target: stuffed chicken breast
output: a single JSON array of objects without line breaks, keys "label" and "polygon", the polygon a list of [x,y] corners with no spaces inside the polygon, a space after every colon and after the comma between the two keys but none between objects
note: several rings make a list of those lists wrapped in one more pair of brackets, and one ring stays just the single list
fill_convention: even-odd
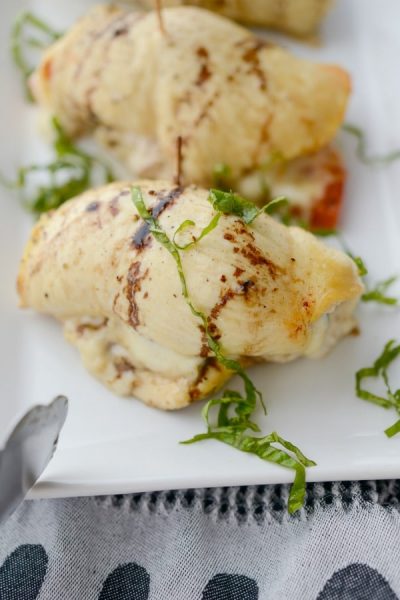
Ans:
[{"label": "stuffed chicken breast", "polygon": [[[216,0],[162,0],[162,7],[188,5],[203,7],[229,17],[250,24],[271,27],[302,36],[313,33],[325,15],[332,3],[330,0]],[[142,4],[152,9],[155,5],[155,0],[142,0]]]},{"label": "stuffed chicken breast", "polygon": [[[162,28],[154,12],[127,11],[114,6],[101,6],[95,8],[47,51],[31,82],[32,91],[38,103],[56,116],[71,137],[94,132],[98,140],[113,151],[135,177],[172,177],[176,168],[177,138],[182,138],[182,175],[185,182],[207,186],[212,185],[217,165],[224,165],[229,171],[229,185],[234,189],[241,189],[242,181],[252,175],[259,176],[278,160],[281,178],[292,171],[292,161],[308,156],[307,180],[319,187],[318,197],[308,194],[305,212],[312,212],[314,205],[326,196],[327,180],[332,177],[329,165],[321,170],[319,152],[331,141],[342,122],[350,89],[349,78],[345,71],[336,66],[322,65],[299,59],[281,48],[258,38],[251,32],[220,16],[194,7],[169,8],[162,11]],[[335,174],[339,182],[344,180],[344,168]],[[260,192],[257,199],[262,201],[263,196]],[[340,193],[335,204],[340,204]]]},{"label": "stuffed chicken breast", "polygon": [[[139,216],[131,197],[132,186],[139,186],[145,204],[170,239],[174,237],[180,244],[197,237],[216,214],[206,190],[191,186],[182,188],[165,181],[143,181],[132,184],[116,183],[88,192],[68,202],[54,212],[43,215],[33,230],[21,263],[17,285],[22,305],[53,316],[63,322],[66,338],[78,347],[86,368],[116,393],[134,396],[153,406],[166,409],[180,408],[207,395],[225,383],[232,374],[217,362],[206,341],[201,320],[192,313],[184,296],[176,263],[166,248],[151,234],[147,225]],[[222,214],[216,227],[195,244],[180,252],[183,270],[192,304],[207,318],[207,327],[226,355],[245,364],[263,361],[289,361],[301,356],[320,357],[354,327],[353,311],[363,288],[353,261],[344,253],[328,248],[309,233],[299,228],[284,226],[262,213],[248,226],[238,216]],[[179,228],[187,219],[195,222],[189,230]]]}]

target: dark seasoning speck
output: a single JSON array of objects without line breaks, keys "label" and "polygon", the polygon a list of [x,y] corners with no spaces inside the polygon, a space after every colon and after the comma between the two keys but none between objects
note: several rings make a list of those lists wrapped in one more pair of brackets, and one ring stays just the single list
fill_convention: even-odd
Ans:
[{"label": "dark seasoning speck", "polygon": [[85,207],[86,212],[93,212],[97,211],[100,205],[101,204],[97,201],[94,201],[90,203]]},{"label": "dark seasoning speck", "polygon": [[[165,190],[157,193],[152,190],[148,193],[152,195],[156,194],[158,201],[151,210],[151,214],[155,218],[159,217],[166,209],[170,207],[183,192],[183,187],[177,186],[165,194]],[[137,230],[132,238],[132,245],[139,250],[143,249],[151,243],[151,238],[148,224],[144,222]]]}]

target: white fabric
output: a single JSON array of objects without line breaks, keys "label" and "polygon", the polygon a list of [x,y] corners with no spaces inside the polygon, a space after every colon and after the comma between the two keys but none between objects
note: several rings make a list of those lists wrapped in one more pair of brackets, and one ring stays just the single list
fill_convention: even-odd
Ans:
[{"label": "white fabric", "polygon": [[[8,596],[2,588],[2,575],[0,571],[0,598],[37,598],[44,600],[144,599],[159,600],[218,599],[309,600],[366,599],[391,600],[400,595],[400,516],[397,508],[382,507],[375,485],[369,495],[377,502],[364,502],[357,484],[343,491],[335,484],[330,494],[321,484],[312,488],[310,509],[290,518],[281,506],[277,487],[223,490],[151,494],[136,496],[37,501],[26,501],[0,530],[0,564],[21,544],[42,545],[48,557],[47,570],[39,596]],[[150,592],[132,589],[132,593],[102,591],[105,580],[117,567],[134,562],[148,571]],[[227,592],[212,592],[210,581],[218,574],[241,575],[253,580],[248,592],[234,595],[241,585],[235,583]],[[337,585],[329,581],[336,572],[347,568]],[[395,499],[386,489],[386,499]],[[364,565],[353,570],[352,564]],[[284,487],[283,500],[288,491]]]}]

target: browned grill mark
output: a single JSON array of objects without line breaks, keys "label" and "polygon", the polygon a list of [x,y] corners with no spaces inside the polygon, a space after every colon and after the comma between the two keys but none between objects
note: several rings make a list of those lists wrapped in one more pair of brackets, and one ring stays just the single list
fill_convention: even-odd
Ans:
[{"label": "browned grill mark", "polygon": [[210,110],[215,103],[218,98],[219,98],[220,94],[219,92],[216,92],[206,103],[204,107],[197,118],[194,123],[194,127],[197,128],[200,124],[208,115]]},{"label": "browned grill mark", "polygon": [[197,378],[193,383],[189,391],[189,396],[192,401],[197,400],[201,396],[201,392],[198,388],[201,383],[207,378],[208,372],[212,369],[219,371],[221,371],[221,367],[215,357],[208,357],[202,364],[198,372]]},{"label": "browned grill mark", "polygon": [[303,331],[304,327],[304,325],[302,324],[298,324],[295,329],[293,333],[294,336],[298,336],[296,335]]},{"label": "browned grill mark", "polygon": [[234,270],[234,275],[236,278],[239,277],[243,274],[244,271],[245,270],[239,267],[236,267],[235,272]]},{"label": "browned grill mark", "polygon": [[[251,243],[255,242],[255,237],[253,233],[249,228],[250,227],[246,226],[242,220],[239,219],[234,222],[233,226],[235,234],[242,236],[242,238],[246,239],[242,239],[242,243]],[[236,240],[237,242],[237,237]]]},{"label": "browned grill mark", "polygon": [[235,47],[244,47],[249,46],[252,48],[256,48],[258,52],[263,48],[268,48],[270,49],[276,47],[275,43],[270,42],[265,39],[254,36],[247,36],[247,37],[235,43]]},{"label": "browned grill mark", "polygon": [[[220,339],[222,335],[215,322],[219,317],[221,312],[230,300],[237,296],[243,297],[245,301],[248,301],[250,296],[250,291],[257,285],[254,281],[250,279],[238,282],[239,284],[238,288],[234,290],[230,288],[221,295],[220,299],[212,309],[207,319],[208,330],[214,339]],[[243,270],[239,268],[239,272],[243,273]]]},{"label": "browned grill mark", "polygon": [[83,335],[85,331],[89,330],[90,331],[97,331],[103,328],[107,325],[108,321],[108,318],[104,318],[103,321],[97,324],[95,323],[83,323],[79,324],[76,328],[76,331],[79,336]]},{"label": "browned grill mark", "polygon": [[103,225],[102,219],[101,217],[101,213],[102,212],[98,211],[94,214],[96,214],[96,218],[95,223],[99,229],[102,229]]},{"label": "browned grill mark", "polygon": [[174,178],[174,182],[177,186],[181,186],[182,175],[183,171],[183,140],[182,136],[178,136],[176,140],[176,172]]},{"label": "browned grill mark", "polygon": [[257,247],[250,243],[240,249],[241,254],[254,266],[263,266],[267,267],[269,274],[274,281],[278,275],[282,275],[285,271],[280,267],[264,256]]},{"label": "browned grill mark", "polygon": [[254,238],[254,236],[249,227],[245,225],[243,221],[240,219],[238,219],[234,221],[234,226],[235,232],[239,234],[244,235],[251,237],[252,241]]},{"label": "browned grill mark", "polygon": [[240,289],[244,296],[247,298],[249,290],[256,285],[254,281],[250,280],[243,281],[245,282],[240,283]]},{"label": "browned grill mark", "polygon": [[125,35],[129,32],[129,28],[127,26],[123,26],[118,28],[112,33],[113,37],[117,37]]},{"label": "browned grill mark", "polygon": [[253,164],[260,164],[265,156],[262,156],[262,152],[265,148],[266,143],[269,141],[271,124],[273,119],[273,114],[269,115],[260,128],[260,135],[258,144],[254,151],[253,158]]},{"label": "browned grill mark", "polygon": [[104,143],[106,144],[108,148],[115,148],[119,145],[119,141],[117,139],[111,138],[107,138]]},{"label": "browned grill mark", "polygon": [[166,208],[172,205],[175,201],[183,192],[183,187],[177,186],[171,190],[166,194],[164,196],[164,192],[157,193],[158,202],[156,206],[152,208],[152,214],[155,219],[162,214]]},{"label": "browned grill mark", "polygon": [[243,60],[250,65],[249,72],[253,74],[258,77],[261,90],[267,90],[267,80],[266,75],[260,64],[259,52],[260,50],[270,46],[270,44],[264,40],[256,38],[250,38],[245,45],[250,47],[245,48],[244,52],[242,56]]},{"label": "browned grill mark", "polygon": [[204,84],[212,75],[209,65],[209,54],[206,48],[202,47],[197,47],[196,53],[200,60],[201,61],[199,73],[196,80],[195,85],[200,86]]},{"label": "browned grill mark", "polygon": [[214,322],[210,322],[208,325],[208,330],[214,340],[217,340],[221,338],[221,335],[217,326]]},{"label": "browned grill mark", "polygon": [[149,227],[147,223],[142,223],[135,233],[132,238],[131,243],[137,250],[141,250],[147,246],[149,246],[151,242],[151,239]]},{"label": "browned grill mark", "polygon": [[208,357],[202,364],[202,365],[198,373],[198,374],[197,378],[189,390],[189,396],[192,401],[197,399],[200,397],[201,393],[197,386],[205,379],[208,369],[208,359],[209,361]]},{"label": "browned grill mark", "polygon": [[[143,15],[139,13],[131,13],[132,14],[122,13],[124,14],[119,14],[106,24],[107,25],[99,30],[93,30],[86,33],[86,36],[90,42],[87,52],[85,52],[81,61],[77,65],[73,78],[76,79],[80,77],[85,63],[89,60],[92,53],[96,47],[96,42],[108,33],[111,33],[111,37],[114,37],[115,32],[129,26],[123,24],[128,19],[132,19],[133,14],[135,18],[132,23],[133,26]],[[116,6],[110,5],[109,10],[110,13],[115,12],[120,12]],[[120,26],[119,23],[122,23]]]},{"label": "browned grill mark", "polygon": [[[73,95],[73,86],[71,87],[72,91],[69,100],[74,102],[79,114],[83,110],[82,127],[85,131],[100,122],[93,107],[93,99],[97,91],[100,84],[104,66],[109,63],[109,54],[112,47],[112,42],[119,38],[113,34],[126,28],[128,31],[132,27],[143,17],[143,13],[123,13],[110,20],[106,26],[99,30],[89,31],[86,36],[91,45],[87,46],[82,58],[78,64],[72,79],[77,80],[82,76],[87,83],[86,92],[82,95],[84,102],[77,103]],[[97,68],[91,71],[89,66],[88,73],[83,72],[84,67],[94,50],[94,49],[101,49],[102,56],[96,62]],[[111,6],[109,12],[112,13],[115,9]]]},{"label": "browned grill mark", "polygon": [[191,401],[194,401],[199,399],[201,394],[201,392],[197,389],[194,387],[192,387],[189,391],[189,397]]},{"label": "browned grill mark", "polygon": [[[276,278],[278,274],[284,274],[286,271],[265,257],[259,249],[252,243],[254,240],[254,235],[244,225],[241,221],[237,221],[235,224],[237,234],[245,235],[252,240],[241,247],[234,246],[233,251],[236,254],[240,252],[253,266],[266,266],[272,279]],[[223,237],[230,242],[237,242],[237,240],[233,234],[229,232],[226,232]],[[237,267],[234,273],[236,277],[243,273],[243,269],[239,274],[240,267]]]},{"label": "browned grill mark", "polygon": [[208,357],[210,351],[208,345],[209,344],[203,343],[202,344],[200,352],[200,357],[204,358]]},{"label": "browned grill mark", "polygon": [[112,308],[114,313],[116,312],[116,305],[120,296],[120,295],[119,291],[114,298],[113,303],[113,304]]},{"label": "browned grill mark", "polygon": [[[158,218],[168,207],[172,206],[176,199],[182,194],[183,190],[182,186],[177,186],[165,194],[164,191],[157,193],[158,203],[151,209],[151,213],[154,218]],[[151,238],[149,226],[146,222],[143,222],[132,237],[132,244],[136,249],[141,250],[150,244]]]},{"label": "browned grill mark", "polygon": [[190,105],[192,100],[192,91],[190,88],[189,90],[185,90],[176,100],[175,109],[175,115],[177,115],[180,111],[184,105]]},{"label": "browned grill mark", "polygon": [[117,379],[120,379],[124,372],[131,372],[135,371],[135,367],[124,357],[117,357],[113,362],[115,368],[117,372]]},{"label": "browned grill mark", "polygon": [[200,68],[200,69],[195,85],[200,86],[204,84],[211,76],[212,74],[207,64],[202,64]]},{"label": "browned grill mark", "polygon": [[315,301],[311,298],[307,298],[303,300],[302,305],[303,308],[306,314],[309,316],[312,314],[315,304]]},{"label": "browned grill mark", "polygon": [[121,196],[118,196],[114,198],[109,202],[109,208],[111,215],[115,217],[120,211],[119,204],[119,197]]},{"label": "browned grill mark", "polygon": [[199,58],[203,58],[207,59],[209,58],[209,54],[208,50],[205,47],[201,46],[197,48],[196,53]]},{"label": "browned grill mark", "polygon": [[221,282],[225,283],[227,280],[226,276],[223,274],[222,276],[221,274],[220,280]]},{"label": "browned grill mark", "polygon": [[[93,106],[93,97],[97,89],[97,85],[94,84],[88,88],[86,92],[86,103],[87,115],[88,123],[89,127],[94,127],[100,123],[100,119],[99,119]],[[97,78],[100,74],[100,71],[96,75]]]},{"label": "browned grill mark", "polygon": [[100,203],[97,201],[93,201],[88,204],[85,209],[86,212],[93,212],[97,211],[100,206]]},{"label": "browned grill mark", "polygon": [[200,357],[205,358],[209,356],[210,352],[209,346],[208,345],[207,338],[204,326],[203,325],[199,325],[199,329],[201,333],[201,342]]},{"label": "browned grill mark", "polygon": [[145,279],[148,273],[148,268],[141,276],[140,273],[141,262],[137,261],[130,266],[127,277],[127,283],[124,290],[129,305],[128,312],[128,322],[135,328],[140,324],[138,310],[135,294],[141,290],[142,281]]},{"label": "browned grill mark", "polygon": [[[43,264],[43,257],[39,259],[33,267],[30,272],[30,276],[32,277],[41,271]],[[19,286],[19,279],[17,283],[17,288],[20,294],[22,293],[18,286]]]},{"label": "browned grill mark", "polygon": [[212,321],[217,319],[220,313],[223,308],[227,303],[227,302],[235,296],[235,294],[232,289],[228,289],[222,296],[218,303],[214,306],[209,315],[208,320],[211,324]]}]

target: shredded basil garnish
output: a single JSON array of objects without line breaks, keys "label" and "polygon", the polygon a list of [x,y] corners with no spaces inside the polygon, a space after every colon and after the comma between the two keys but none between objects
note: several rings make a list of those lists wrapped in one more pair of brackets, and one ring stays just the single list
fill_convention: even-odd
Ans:
[{"label": "shredded basil garnish", "polygon": [[316,228],[311,230],[309,228],[305,228],[308,230],[314,235],[318,237],[326,237],[337,236],[339,232],[335,229]]},{"label": "shredded basil garnish", "polygon": [[212,177],[214,187],[225,191],[229,191],[230,187],[229,183],[231,175],[231,169],[228,164],[223,163],[219,163],[214,166]]},{"label": "shredded basil garnish", "polygon": [[[400,355],[400,344],[396,345],[396,340],[390,340],[385,346],[380,356],[377,358],[372,366],[361,369],[356,373],[356,395],[360,398],[378,405],[384,408],[394,408],[400,416],[400,388],[395,391],[392,391],[389,380],[387,371],[392,362]],[[380,396],[367,390],[363,386],[364,379],[373,378],[378,378],[379,376],[382,379],[386,388],[386,396]],[[400,432],[400,420],[384,431],[387,436],[391,437]]]},{"label": "shredded basil garnish", "polygon": [[175,232],[172,240],[174,245],[180,250],[186,250],[193,246],[202,239],[209,233],[216,228],[222,213],[217,213],[211,220],[209,224],[202,230],[198,238],[193,238],[190,242],[184,245],[180,245],[175,241],[178,234],[187,229],[195,226],[195,222],[191,220],[186,220],[179,226]]},{"label": "shredded basil garnish", "polygon": [[[295,471],[295,479],[290,492],[288,507],[290,513],[297,511],[303,506],[305,494],[305,468],[316,464],[304,456],[297,447],[283,439],[275,432],[263,437],[256,437],[246,434],[247,431],[259,432],[260,428],[251,418],[259,400],[265,411],[261,392],[256,388],[241,365],[237,361],[227,357],[224,353],[219,343],[210,333],[207,316],[195,307],[190,297],[182,264],[179,248],[173,240],[171,241],[156,219],[146,208],[140,187],[132,187],[132,199],[141,218],[145,221],[154,237],[172,256],[176,264],[182,288],[182,293],[193,315],[200,320],[209,347],[220,364],[240,377],[244,386],[244,394],[231,390],[225,390],[221,397],[210,399],[205,405],[202,412],[207,431],[181,443],[189,444],[208,439],[218,440],[242,451],[254,454],[262,459]],[[250,210],[247,202],[243,203],[235,198],[228,199],[216,190],[211,190],[209,201],[219,203],[217,214],[210,224],[223,212],[228,210],[228,206],[233,206],[233,214],[243,218],[244,214],[251,223],[257,215]],[[193,221],[184,221],[175,233],[192,225]],[[211,409],[218,407],[216,419],[211,418]],[[272,444],[279,444],[283,449],[278,448]],[[286,450],[295,455],[290,455]]]},{"label": "shredded basil garnish", "polygon": [[[325,237],[336,234],[336,230],[323,228],[317,229],[311,229],[306,220],[294,215],[291,210],[290,201],[287,197],[278,197],[274,198],[266,179],[267,172],[279,162],[285,162],[283,157],[279,152],[275,152],[260,166],[259,177],[261,195],[259,200],[263,202],[264,207],[258,213],[265,212],[276,215],[281,223],[287,226],[296,226],[309,231],[318,236]],[[227,214],[239,214],[242,212],[242,217],[247,224],[246,217],[247,206],[249,205],[250,215],[257,215],[256,211],[257,207],[255,203],[244,199],[238,194],[233,192],[230,180],[231,176],[231,168],[226,163],[218,163],[213,170],[213,179],[214,189],[210,192],[217,192],[217,203],[227,206]],[[269,205],[268,211],[264,208]],[[229,212],[230,207],[233,210]],[[220,208],[221,212],[225,212]]]},{"label": "shredded basil garnish", "polygon": [[236,215],[242,219],[247,224],[251,223],[258,214],[259,210],[253,202],[246,200],[236,193],[214,189],[210,189],[209,199],[212,205],[215,210],[224,214]]},{"label": "shredded basil garnish", "polygon": [[389,164],[399,159],[400,159],[400,149],[392,151],[384,155],[369,156],[367,151],[366,136],[362,129],[355,125],[347,123],[347,124],[342,125],[342,130],[356,138],[357,143],[356,148],[356,153],[361,162],[367,165],[382,165]]},{"label": "shredded basil garnish", "polygon": [[345,248],[346,253],[353,261],[357,267],[359,276],[364,277],[368,274],[368,270],[363,259],[359,256],[354,255],[345,245],[343,241],[338,234],[338,239],[340,239],[342,243]]},{"label": "shredded basil garnish", "polygon": [[[19,167],[15,181],[9,181],[0,175],[0,183],[9,188],[22,192],[22,200],[27,209],[38,215],[58,207],[71,198],[76,196],[90,188],[96,183],[108,183],[114,180],[113,172],[104,162],[77,147],[66,135],[57,119],[53,117],[52,124],[55,134],[53,145],[56,157],[52,162],[41,165],[36,164]],[[43,184],[35,184],[30,177],[37,172],[45,175],[48,181]]]},{"label": "shredded basil garnish", "polygon": [[28,79],[34,70],[26,57],[26,51],[29,49],[43,49],[61,37],[62,34],[56,31],[47,24],[30,12],[23,12],[16,20],[13,26],[11,34],[11,51],[14,62],[17,67],[21,72],[26,93],[28,99],[33,100],[28,86]]},{"label": "shredded basil garnish", "polygon": [[377,283],[373,289],[369,288],[362,296],[362,301],[367,302],[375,302],[392,306],[397,306],[399,303],[399,299],[391,296],[387,296],[386,293],[390,286],[398,280],[398,276],[392,276],[382,281]]},{"label": "shredded basil garnish", "polygon": [[277,197],[272,200],[266,205],[259,209],[254,203],[243,198],[238,194],[231,192],[227,192],[215,189],[210,189],[209,200],[216,211],[225,214],[235,215],[241,218],[245,224],[250,225],[260,214],[265,213],[272,214],[276,209],[276,208],[284,203],[287,203],[287,199],[283,196]]},{"label": "shredded basil garnish", "polygon": [[396,434],[400,432],[400,420],[398,420],[391,426],[385,430],[385,433],[388,438],[394,437]]},{"label": "shredded basil garnish", "polygon": [[385,295],[390,286],[398,280],[398,276],[392,276],[378,283],[372,288],[367,283],[365,278],[368,274],[368,270],[363,260],[359,256],[355,256],[349,251],[346,252],[354,261],[358,269],[359,274],[364,280],[366,290],[361,297],[361,301],[366,302],[373,302],[393,306],[397,306],[399,302],[399,299]]}]

